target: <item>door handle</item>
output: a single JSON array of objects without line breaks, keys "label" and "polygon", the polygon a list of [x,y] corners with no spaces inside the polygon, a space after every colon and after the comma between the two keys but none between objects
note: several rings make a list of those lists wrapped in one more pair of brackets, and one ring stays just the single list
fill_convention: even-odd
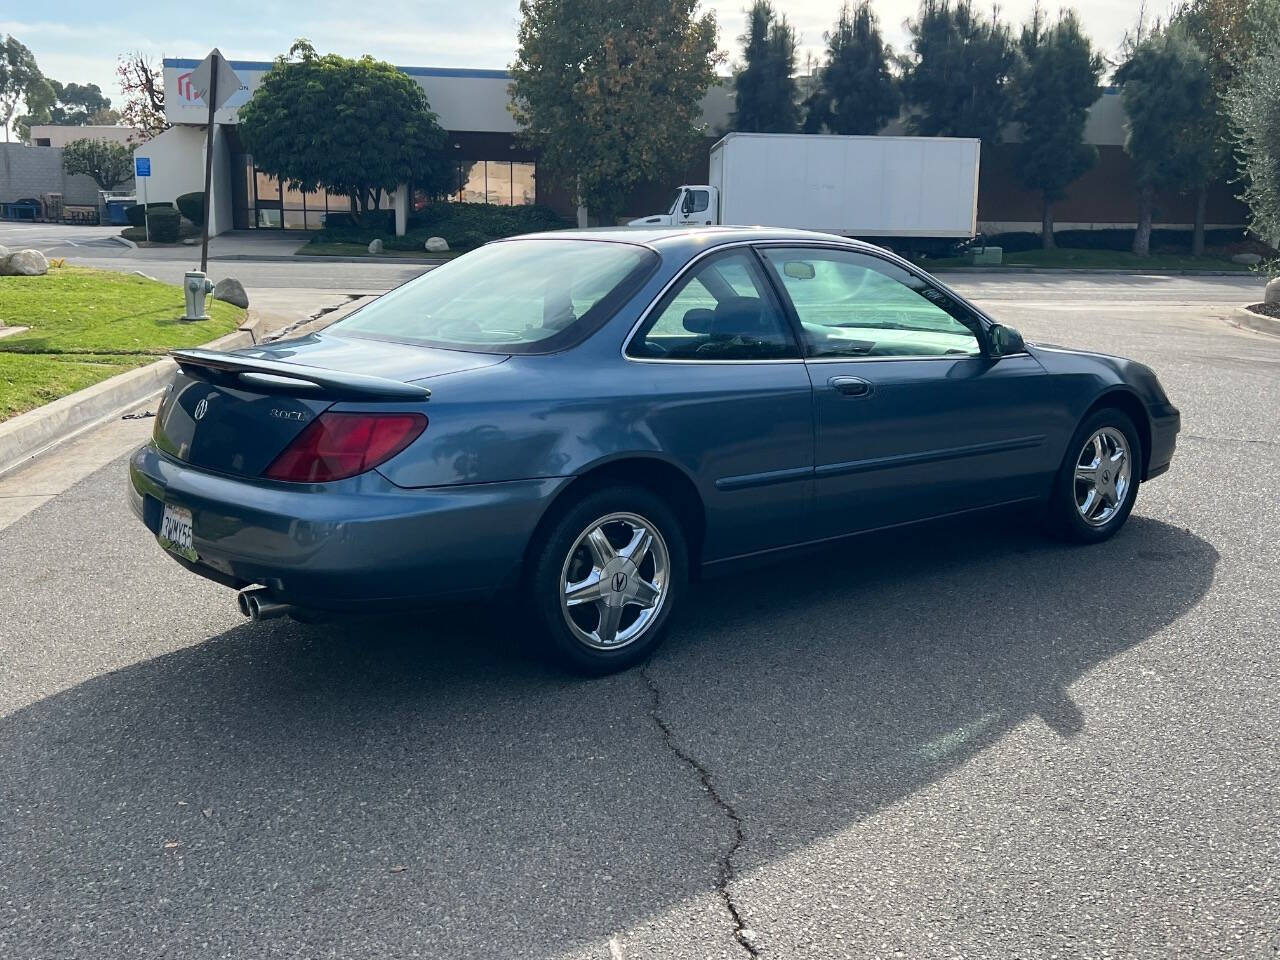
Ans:
[{"label": "door handle", "polygon": [[855,398],[871,396],[873,389],[872,383],[860,378],[849,376],[836,376],[828,380],[828,385],[842,395]]}]

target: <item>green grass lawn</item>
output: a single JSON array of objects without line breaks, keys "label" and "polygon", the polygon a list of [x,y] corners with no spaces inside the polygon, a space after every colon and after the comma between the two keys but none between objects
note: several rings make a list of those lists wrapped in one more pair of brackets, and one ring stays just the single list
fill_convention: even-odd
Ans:
[{"label": "green grass lawn", "polygon": [[183,323],[184,299],[180,288],[141,277],[81,268],[60,268],[42,277],[0,277],[0,319],[5,325],[30,327],[28,331],[0,338],[0,421],[151,361],[173,348],[196,346],[231,332],[243,321],[244,311],[225,303],[209,300],[210,321]]},{"label": "green grass lawn", "polygon": [[461,251],[431,252],[424,250],[406,250],[386,249],[380,254],[370,254],[366,245],[350,243],[326,242],[313,242],[302,245],[294,254],[298,256],[315,256],[395,258],[434,259],[446,260],[460,255]]},{"label": "green grass lawn", "polygon": [[[1208,255],[1198,258],[1180,254],[1153,254],[1146,257],[1139,257],[1127,251],[1058,248],[1051,250],[1035,250],[1005,253],[1003,265],[1045,268],[1108,269],[1135,271],[1225,270],[1239,272],[1249,272],[1250,267],[1232,262],[1228,257]],[[984,269],[973,265],[968,257],[952,257],[920,261],[928,270],[958,268]]]}]

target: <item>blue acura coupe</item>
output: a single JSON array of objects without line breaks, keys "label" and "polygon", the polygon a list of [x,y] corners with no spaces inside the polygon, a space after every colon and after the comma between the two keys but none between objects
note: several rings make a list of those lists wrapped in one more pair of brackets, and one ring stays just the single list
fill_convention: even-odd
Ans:
[{"label": "blue acura coupe", "polygon": [[407,607],[518,590],[544,647],[578,672],[601,673],[632,665],[653,651],[696,574],[742,560],[904,524],[1008,504],[1039,503],[1048,531],[1080,542],[1104,541],[1126,523],[1141,483],[1168,470],[1181,420],[1152,371],[1136,361],[1029,343],[916,267],[879,247],[822,234],[761,228],[627,229],[534,234],[489,244],[395,289],[320,333],[231,352],[176,351],[179,370],[159,407],[153,438],[131,457],[131,506],[171,556],[189,570],[239,591],[240,610],[254,618]]}]

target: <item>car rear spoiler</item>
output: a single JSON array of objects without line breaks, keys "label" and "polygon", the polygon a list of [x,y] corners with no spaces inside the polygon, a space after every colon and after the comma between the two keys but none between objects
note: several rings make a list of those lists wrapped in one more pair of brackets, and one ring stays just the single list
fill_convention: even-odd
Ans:
[{"label": "car rear spoiler", "polygon": [[382,377],[307,366],[274,360],[255,358],[201,349],[172,350],[170,355],[185,373],[196,369],[229,376],[251,385],[270,388],[317,389],[341,399],[424,401],[430,399],[431,391],[426,387]]}]

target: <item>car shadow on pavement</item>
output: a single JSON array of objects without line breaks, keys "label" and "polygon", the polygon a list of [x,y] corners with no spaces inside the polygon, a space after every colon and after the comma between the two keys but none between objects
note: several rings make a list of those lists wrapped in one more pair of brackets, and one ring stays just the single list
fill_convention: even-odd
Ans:
[{"label": "car shadow on pavement", "polygon": [[523,653],[517,610],[466,611],[313,627],[282,621],[242,625],[190,647],[86,681],[0,720],[0,953],[8,957],[67,956],[560,956],[696,901],[705,921],[733,829],[673,746],[701,767],[745,823],[739,868],[786,856],[935,782],[1032,718],[1070,739],[1090,723],[1068,689],[1083,674],[1153,636],[1193,607],[1211,585],[1218,553],[1203,539],[1170,524],[1135,516],[1122,536],[1091,549],[1049,543],[1009,522],[982,520],[858,540],[782,564],[697,585],[667,644],[644,670],[588,682],[564,677]]}]

